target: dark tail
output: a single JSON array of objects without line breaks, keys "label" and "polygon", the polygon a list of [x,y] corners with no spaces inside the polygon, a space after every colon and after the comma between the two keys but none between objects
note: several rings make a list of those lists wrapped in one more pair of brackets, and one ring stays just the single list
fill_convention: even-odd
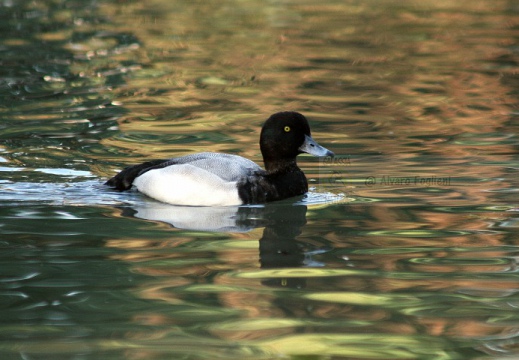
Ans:
[{"label": "dark tail", "polygon": [[130,189],[135,178],[145,172],[153,168],[161,167],[162,164],[169,162],[169,160],[153,160],[142,164],[129,166],[125,168],[115,176],[108,180],[105,184],[119,191],[122,191]]}]

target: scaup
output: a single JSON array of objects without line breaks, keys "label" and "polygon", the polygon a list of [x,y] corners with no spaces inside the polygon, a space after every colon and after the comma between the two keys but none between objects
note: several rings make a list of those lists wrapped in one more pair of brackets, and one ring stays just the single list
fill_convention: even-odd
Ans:
[{"label": "scaup", "polygon": [[321,146],[312,139],[308,121],[302,114],[295,112],[279,112],[269,117],[262,128],[260,138],[260,149],[264,160],[265,170],[252,161],[237,155],[207,152],[169,159],[155,160],[127,167],[105,183],[121,192],[134,186],[141,192],[152,198],[166,203],[178,205],[205,206],[256,204],[285,199],[306,193],[308,188],[306,177],[296,163],[296,156],[302,153],[307,153],[317,156],[334,156],[333,152]]}]

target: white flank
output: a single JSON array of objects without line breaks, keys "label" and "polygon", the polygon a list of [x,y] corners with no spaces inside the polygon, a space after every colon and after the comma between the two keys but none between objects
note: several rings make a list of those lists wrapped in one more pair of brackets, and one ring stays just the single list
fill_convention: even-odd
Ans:
[{"label": "white flank", "polygon": [[226,182],[216,175],[210,172],[189,164],[181,164],[148,171],[134,180],[133,185],[141,192],[152,198],[166,203],[178,205],[201,206],[219,206],[238,205],[243,204],[237,192],[236,182]]}]

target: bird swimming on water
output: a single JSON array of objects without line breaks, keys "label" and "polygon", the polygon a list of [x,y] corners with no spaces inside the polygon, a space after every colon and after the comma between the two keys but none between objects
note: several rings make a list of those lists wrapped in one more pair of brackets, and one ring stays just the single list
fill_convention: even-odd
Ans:
[{"label": "bird swimming on water", "polygon": [[265,170],[252,161],[241,156],[223,153],[205,152],[175,158],[149,161],[141,164],[129,166],[107,181],[105,184],[120,191],[128,190],[133,186],[146,195],[162,202],[177,205],[200,206],[220,206],[264,203],[288,198],[304,194],[309,190],[306,177],[295,161],[298,154],[307,153],[317,156],[335,156],[332,152],[318,144],[312,137],[307,119],[302,114],[295,112],[278,112],[267,119],[262,128],[260,138],[260,149],[264,160]]}]

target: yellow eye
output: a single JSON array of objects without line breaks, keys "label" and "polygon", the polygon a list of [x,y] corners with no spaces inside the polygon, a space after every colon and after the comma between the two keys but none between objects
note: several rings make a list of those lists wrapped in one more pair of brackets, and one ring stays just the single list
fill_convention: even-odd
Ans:
[{"label": "yellow eye", "polygon": [[291,128],[289,126],[285,126],[284,129],[285,132],[290,132]]}]

